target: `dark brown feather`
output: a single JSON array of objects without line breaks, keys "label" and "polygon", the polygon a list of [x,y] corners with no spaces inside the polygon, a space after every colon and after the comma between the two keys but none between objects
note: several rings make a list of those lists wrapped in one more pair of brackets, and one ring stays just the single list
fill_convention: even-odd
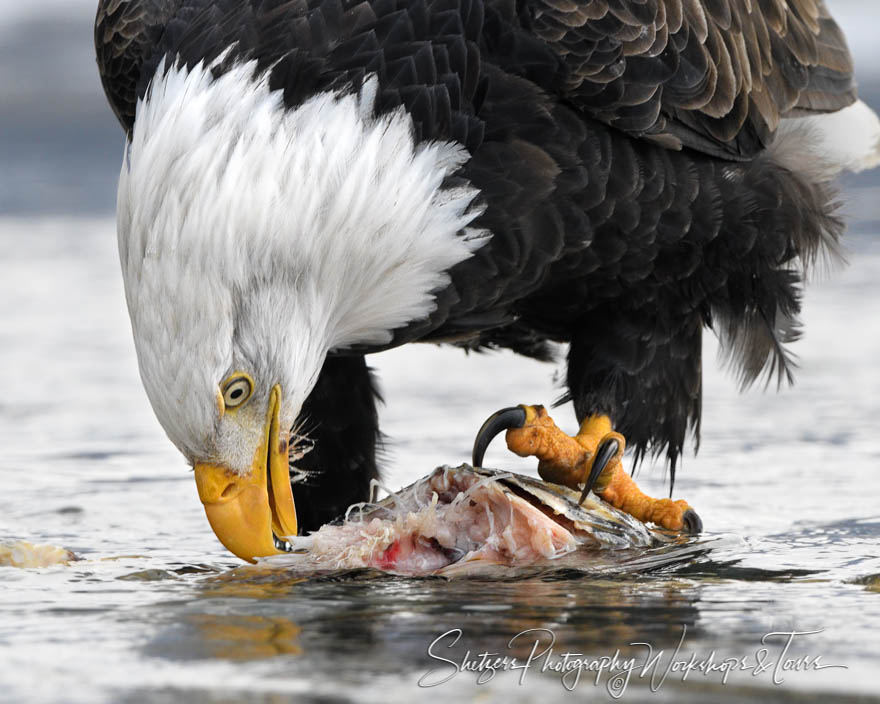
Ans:
[{"label": "dark brown feather", "polygon": [[[770,142],[781,118],[807,113],[839,110],[855,101],[852,60],[843,35],[820,0],[521,0],[531,23],[525,28],[551,45],[569,70],[559,90],[589,115],[629,133],[671,145],[678,143],[721,158],[751,159]],[[639,98],[646,109],[634,111]],[[675,66],[670,73],[657,68]],[[628,88],[637,83],[639,92]]]}]

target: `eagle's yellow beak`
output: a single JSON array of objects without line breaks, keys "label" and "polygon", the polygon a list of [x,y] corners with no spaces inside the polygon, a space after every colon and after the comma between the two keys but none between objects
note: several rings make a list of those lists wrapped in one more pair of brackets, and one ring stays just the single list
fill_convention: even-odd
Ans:
[{"label": "eagle's yellow beak", "polygon": [[234,554],[247,561],[254,562],[255,558],[282,553],[277,539],[297,535],[297,523],[289,476],[288,453],[288,440],[281,437],[280,426],[281,388],[277,386],[271,390],[262,442],[255,455],[251,470],[247,475],[242,476],[220,465],[196,463],[195,474],[198,491],[210,524],[221,543]]}]

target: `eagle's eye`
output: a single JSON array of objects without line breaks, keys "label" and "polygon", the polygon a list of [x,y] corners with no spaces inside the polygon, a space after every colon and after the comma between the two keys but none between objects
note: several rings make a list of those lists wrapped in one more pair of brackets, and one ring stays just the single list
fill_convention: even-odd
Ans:
[{"label": "eagle's eye", "polygon": [[234,409],[244,404],[251,397],[253,390],[253,382],[250,376],[242,372],[236,372],[221,384],[222,393],[224,402],[227,409]]}]

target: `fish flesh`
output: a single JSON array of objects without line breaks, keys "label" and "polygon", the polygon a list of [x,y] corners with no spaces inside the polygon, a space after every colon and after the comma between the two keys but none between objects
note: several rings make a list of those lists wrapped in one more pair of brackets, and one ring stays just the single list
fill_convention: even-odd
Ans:
[{"label": "fish flesh", "polygon": [[36,545],[23,541],[0,542],[0,567],[33,568],[49,567],[59,565],[66,565],[79,559],[76,555],[70,551],[53,545]]},{"label": "fish flesh", "polygon": [[580,494],[568,488],[522,475],[462,465],[456,468],[444,467],[378,502],[353,505],[343,517],[306,536],[288,537],[292,552],[263,559],[260,563],[294,568],[297,572],[316,573],[365,568],[409,576],[478,574],[486,567],[565,566],[571,556],[592,548],[614,548],[653,547],[672,539],[661,532],[650,530],[642,523],[592,495],[579,505]]}]

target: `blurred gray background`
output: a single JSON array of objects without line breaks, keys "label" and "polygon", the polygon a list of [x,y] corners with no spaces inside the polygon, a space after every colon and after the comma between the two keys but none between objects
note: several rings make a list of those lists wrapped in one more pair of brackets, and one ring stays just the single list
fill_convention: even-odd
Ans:
[{"label": "blurred gray background", "polygon": [[[122,152],[122,135],[105,102],[97,75],[92,44],[92,26],[97,0],[0,0],[0,215],[110,214],[114,211],[116,181]],[[880,108],[880,46],[876,34],[876,23],[867,19],[880,14],[877,0],[826,0],[831,11],[843,26],[855,55],[862,97],[876,109]],[[880,181],[880,175],[861,177],[858,183]]]}]

